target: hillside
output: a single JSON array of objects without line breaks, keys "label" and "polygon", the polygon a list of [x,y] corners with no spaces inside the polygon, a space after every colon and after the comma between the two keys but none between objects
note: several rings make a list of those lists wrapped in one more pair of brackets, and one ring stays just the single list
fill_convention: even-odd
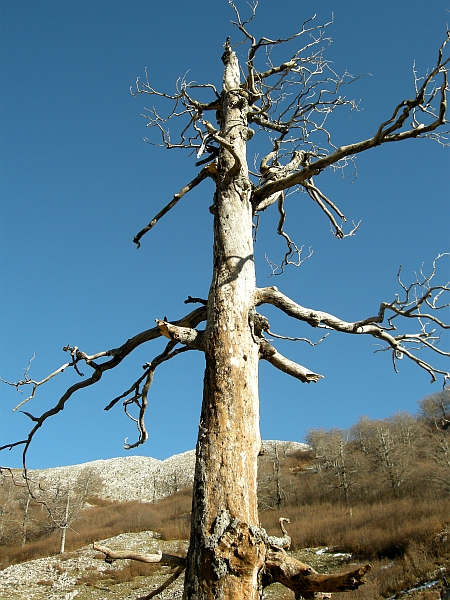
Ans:
[{"label": "hillside", "polygon": [[88,471],[91,476],[98,478],[99,485],[95,495],[102,499],[116,501],[126,501],[155,502],[192,484],[195,464],[195,451],[191,450],[171,457],[163,461],[149,457],[139,456],[133,456],[99,460],[71,466],[30,471],[30,476],[32,480],[40,483],[43,488],[60,485],[71,488],[81,475],[82,478]]},{"label": "hillside", "polygon": [[[0,572],[0,600],[75,600],[102,600],[106,598],[116,598],[122,600],[135,600],[154,590],[170,577],[171,571],[169,567],[132,562],[127,560],[108,564],[103,560],[104,555],[93,550],[91,546],[86,546],[61,556],[46,557],[9,567]],[[187,541],[166,541],[159,539],[158,534],[149,531],[140,533],[125,533],[99,542],[114,550],[128,550],[143,553],[153,553],[158,551],[183,556],[187,550]],[[306,551],[294,552],[297,559],[306,561],[320,571],[328,571],[336,569],[349,560],[349,555],[335,552],[325,548],[316,548]],[[177,600],[182,598],[183,575],[156,597],[162,600]],[[277,584],[266,589],[264,596],[265,600],[282,600],[284,593],[282,586]]]},{"label": "hillside", "polygon": [[[38,482],[43,488],[53,487],[72,488],[78,479],[88,474],[97,480],[98,484],[94,495],[102,499],[114,501],[126,501],[155,502],[192,485],[194,475],[195,459],[195,449],[172,456],[162,461],[154,458],[141,456],[133,456],[93,461],[77,465],[30,471],[30,477],[34,482]],[[289,453],[299,450],[308,449],[308,445],[296,442],[276,441],[263,441],[263,448],[268,456],[276,445],[281,453]]]},{"label": "hillside", "polygon": [[[120,600],[136,600],[137,596],[147,593],[162,584],[169,577],[170,569],[166,567],[134,563],[135,567],[130,566],[130,561],[121,561],[110,565],[103,561],[104,556],[93,550],[91,544],[64,555],[42,558],[11,566],[0,572],[0,600],[74,600],[98,600],[106,598],[120,598]],[[152,532],[122,534],[103,540],[102,543],[114,549],[126,548],[138,552],[155,552],[160,549],[168,553],[183,555],[186,550],[187,543],[162,541]],[[175,586],[171,587],[167,594],[161,595],[158,598],[181,598],[182,578]]]},{"label": "hillside", "polygon": [[[435,438],[433,432],[420,434],[422,424],[402,414],[381,422],[362,421],[367,454],[362,454],[355,438],[336,430],[310,432],[310,446],[293,442],[264,441],[265,452],[259,459],[258,488],[261,524],[270,535],[279,535],[279,517],[289,518],[288,532],[292,539],[291,552],[320,571],[331,571],[343,565],[373,563],[367,584],[352,594],[335,594],[332,598],[362,600],[405,598],[417,600],[439,600],[444,577],[450,575],[450,498],[443,486],[449,479],[438,478],[444,471],[433,470],[430,458]],[[171,574],[168,568],[119,561],[109,566],[92,549],[92,542],[99,542],[118,550],[163,551],[180,555],[185,553],[190,526],[191,490],[195,453],[191,451],[161,461],[143,456],[95,461],[75,466],[33,471],[31,476],[52,512],[50,518],[42,504],[27,501],[27,490],[5,479],[0,489],[1,544],[0,549],[0,600],[94,600],[106,598],[135,599],[157,587]],[[408,454],[394,445],[392,455],[402,469],[402,487],[391,487],[383,463],[375,461],[376,444],[368,444],[381,430],[385,440],[392,429],[391,441],[401,446],[408,440]],[[67,533],[66,552],[58,554],[61,531],[54,519],[65,513],[69,496],[74,521]],[[271,585],[263,597],[273,600],[292,600],[293,596]],[[164,599],[181,597],[181,578],[160,596]],[[343,473],[352,484],[347,496],[341,482]],[[407,425],[409,438],[399,435]],[[413,435],[416,424],[420,432]]]}]

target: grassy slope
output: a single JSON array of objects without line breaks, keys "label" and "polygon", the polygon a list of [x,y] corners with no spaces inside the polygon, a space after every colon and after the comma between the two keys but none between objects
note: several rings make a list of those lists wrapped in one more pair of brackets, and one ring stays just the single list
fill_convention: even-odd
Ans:
[{"label": "grassy slope", "polygon": [[[280,510],[270,509],[261,512],[261,522],[270,534],[278,534],[278,518],[282,516],[290,518],[289,532],[293,541],[293,550],[298,552],[301,548],[329,546],[336,552],[350,553],[353,558],[344,560],[363,562],[370,560],[374,567],[365,586],[350,596],[357,599],[389,598],[402,590],[411,588],[450,573],[450,498],[423,494],[421,498],[409,496],[399,499],[387,497],[375,502],[354,502],[351,508],[335,502],[314,501],[314,474],[309,470],[306,456],[289,456],[283,458],[281,466],[282,480],[285,491]],[[184,490],[155,504],[98,502],[97,506],[84,510],[81,519],[74,524],[77,534],[69,532],[66,546],[69,552],[95,541],[111,537],[124,532],[158,531],[165,540],[187,539],[189,531],[190,491]],[[56,555],[58,548],[58,533],[24,546],[3,546],[0,550],[0,566],[44,556]],[[338,563],[331,554],[319,555],[312,552],[302,558],[320,570],[335,569]],[[116,576],[133,579],[140,575],[138,566],[126,567]],[[440,598],[436,589],[415,592],[410,598]],[[277,590],[277,597],[292,598],[290,594]],[[265,486],[266,501],[271,494],[270,485]],[[88,586],[93,584],[89,579],[80,583]]]}]

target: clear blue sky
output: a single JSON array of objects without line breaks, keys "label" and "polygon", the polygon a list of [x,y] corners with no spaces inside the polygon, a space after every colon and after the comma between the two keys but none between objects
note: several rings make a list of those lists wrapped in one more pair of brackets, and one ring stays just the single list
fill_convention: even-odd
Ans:
[{"label": "clear blue sky", "polygon": [[[238,42],[238,32],[228,23],[233,16],[226,0],[154,2],[147,0],[39,0],[1,0],[1,286],[0,377],[12,381],[20,379],[31,356],[36,355],[29,375],[39,380],[67,360],[61,347],[75,344],[90,354],[119,345],[139,331],[153,326],[155,318],[179,319],[187,310],[183,302],[188,295],[206,297],[211,275],[212,218],[208,210],[213,189],[208,181],[191,193],[145,237],[138,251],[131,238],[196,174],[195,159],[184,153],[154,148],[144,143],[145,121],[140,115],[150,99],[130,97],[129,88],[147,67],[154,86],[172,92],[177,78],[190,69],[190,78],[220,86],[222,75],[221,55],[227,34]],[[284,249],[276,235],[276,210],[265,213],[256,249],[258,286],[275,285],[298,302],[352,320],[375,314],[381,300],[391,300],[397,290],[396,273],[401,263],[406,278],[449,246],[450,151],[424,139],[378,148],[358,157],[358,178],[323,175],[323,190],[343,209],[350,221],[365,219],[357,236],[340,241],[331,235],[327,221],[305,195],[291,197],[287,229],[299,244],[313,247],[315,256],[299,269],[292,268],[274,282],[263,256],[279,259]],[[349,114],[344,109],[333,126],[337,144],[357,141],[373,133],[380,122],[389,118],[396,103],[412,95],[412,61],[421,73],[433,66],[449,20],[448,2],[393,2],[261,0],[254,26],[255,35],[282,36],[293,34],[315,11],[323,22],[334,12],[335,22],[328,32],[335,41],[326,53],[338,72],[371,73],[346,91],[361,102],[361,112]],[[415,412],[417,400],[440,389],[441,382],[430,387],[428,374],[403,359],[399,375],[393,372],[389,353],[374,354],[373,340],[335,334],[317,348],[288,342],[277,344],[281,352],[326,377],[317,384],[304,385],[263,363],[260,369],[261,427],[263,438],[302,441],[308,428],[350,427],[361,414],[380,419],[402,409]],[[134,442],[136,431],[119,406],[107,413],[102,408],[141,375],[141,364],[152,359],[162,348],[160,341],[147,345],[94,386],[73,396],[65,410],[42,428],[31,447],[27,464],[34,469],[125,455],[123,438]],[[150,440],[134,452],[161,459],[195,447],[201,401],[203,356],[191,351],[157,369],[147,417]],[[32,423],[26,417],[10,411],[22,398],[12,388],[0,387],[0,445],[23,437]],[[43,387],[25,409],[37,415],[50,407],[77,377],[70,371]],[[284,335],[316,334],[268,310],[273,330]],[[20,466],[20,451],[2,452],[0,464]],[[441,263],[441,279],[449,278],[450,260]],[[258,149],[256,144],[249,148],[249,160]]]}]

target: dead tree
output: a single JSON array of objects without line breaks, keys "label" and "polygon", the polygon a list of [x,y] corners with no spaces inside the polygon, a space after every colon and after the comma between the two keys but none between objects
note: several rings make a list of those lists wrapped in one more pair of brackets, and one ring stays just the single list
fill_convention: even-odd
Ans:
[{"label": "dead tree", "polygon": [[[318,185],[318,176],[328,167],[343,169],[360,153],[384,144],[425,137],[443,144],[448,80],[447,36],[438,52],[436,64],[422,77],[414,70],[414,94],[387,110],[386,118],[369,138],[336,147],[327,128],[328,117],[341,107],[356,109],[356,103],[343,96],[343,88],[354,79],[347,73],[339,76],[324,57],[327,27],[307,20],[296,34],[284,39],[256,38],[251,34],[251,21],[255,17],[256,1],[248,21],[242,19],[233,1],[229,0],[241,40],[235,47],[228,38],[224,45],[222,89],[181,78],[172,94],[154,89],[149,74],[137,82],[133,94],[147,94],[154,102],[165,101],[170,109],[152,108],[147,114],[149,128],[159,136],[159,145],[169,149],[184,149],[196,155],[197,174],[134,238],[136,245],[187,193],[208,178],[216,184],[211,208],[214,218],[213,274],[208,298],[187,298],[200,306],[176,322],[158,318],[154,327],[138,333],[116,348],[89,354],[75,346],[65,346],[70,360],[41,381],[32,380],[27,369],[25,378],[14,384],[17,388],[30,385],[32,399],[40,385],[71,367],[80,375],[83,362],[91,374],[73,384],[51,408],[38,417],[26,412],[34,424],[28,437],[3,447],[23,446],[25,456],[33,437],[47,419],[61,411],[74,393],[99,381],[106,372],[119,366],[123,359],[140,345],[165,335],[168,340],[164,351],[144,366],[144,373],[122,394],[109,403],[107,410],[122,400],[126,412],[136,422],[140,437],[127,448],[139,446],[148,438],[144,417],[156,368],[164,362],[192,349],[203,353],[206,361],[201,415],[197,445],[190,545],[186,565],[184,599],[259,599],[263,581],[279,581],[304,597],[319,592],[353,590],[361,584],[366,567],[348,574],[318,575],[309,567],[296,563],[282,550],[271,547],[267,536],[260,526],[257,508],[257,457],[261,447],[259,425],[258,362],[262,359],[303,383],[317,382],[324,376],[283,356],[266,336],[271,334],[268,319],[258,311],[267,303],[319,332],[332,331],[373,338],[392,353],[394,368],[401,357],[412,360],[433,378],[450,375],[419,354],[417,350],[449,356],[439,348],[437,329],[449,327],[435,314],[450,286],[434,284],[439,255],[428,274],[420,270],[414,283],[404,284],[399,274],[401,293],[380,303],[378,314],[350,322],[323,311],[298,304],[275,287],[255,288],[254,231],[264,210],[276,202],[279,215],[277,233],[286,240],[286,253],[279,265],[272,264],[273,273],[282,272],[287,265],[302,263],[301,250],[285,230],[286,207],[296,190],[307,194],[329,220],[334,235],[340,239],[355,233],[359,225],[345,229],[346,216]],[[249,172],[245,145],[255,134],[271,145],[259,166],[259,173]],[[240,50],[247,44],[248,52],[242,71],[235,48]],[[402,330],[401,321],[413,324],[413,332]],[[274,57],[286,50],[285,59],[275,63]],[[136,416],[129,412],[134,405]]]},{"label": "dead tree", "polygon": [[27,477],[28,491],[31,497],[40,504],[47,513],[47,522],[46,526],[47,532],[60,531],[59,555],[65,553],[67,531],[77,532],[72,528],[77,520],[82,519],[82,511],[86,506],[88,499],[96,494],[101,486],[101,480],[87,467],[80,471],[76,479],[70,482],[64,482],[62,478],[57,478],[52,481],[38,480],[34,478]]}]

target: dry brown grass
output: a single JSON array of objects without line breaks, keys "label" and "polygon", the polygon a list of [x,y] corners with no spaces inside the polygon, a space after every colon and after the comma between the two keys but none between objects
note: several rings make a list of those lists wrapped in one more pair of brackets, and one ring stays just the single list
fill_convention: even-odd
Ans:
[{"label": "dry brown grass", "polygon": [[[372,570],[368,575],[366,584],[351,594],[352,600],[371,600],[379,598],[397,597],[400,591],[411,590],[430,580],[439,580],[442,574],[438,572],[437,565],[440,561],[435,557],[431,556],[426,544],[411,544],[403,557],[395,560],[384,559],[374,561]],[[434,589],[412,592],[406,597],[416,600],[422,599],[440,598],[437,584]],[[348,594],[340,593],[332,595],[338,600],[348,599]]]},{"label": "dry brown grass", "polygon": [[[324,546],[332,547],[341,552],[349,552],[360,563],[371,561],[373,565],[366,584],[350,596],[356,600],[369,600],[392,597],[402,590],[415,587],[426,581],[450,573],[450,497],[430,491],[425,486],[402,498],[387,497],[380,501],[369,501],[367,495],[363,495],[351,508],[337,501],[323,502],[323,494],[315,495],[318,487],[314,473],[308,470],[307,454],[288,458],[283,466],[284,476],[295,483],[295,490],[287,496],[281,511],[269,510],[261,513],[262,524],[270,534],[279,535],[279,516],[288,517],[291,522],[288,527],[293,549]],[[84,511],[81,520],[76,523],[77,535],[69,533],[67,539],[67,553],[60,558],[61,562],[73,550],[81,546],[125,532],[156,531],[166,540],[188,539],[190,526],[191,490],[185,489],[155,504],[143,504],[136,502],[121,503],[95,500],[95,506]],[[28,544],[23,548],[16,546],[0,546],[0,568],[12,563],[57,554],[59,546],[58,533]],[[154,566],[134,562],[104,573],[94,570],[86,574],[79,583],[94,585],[100,580],[108,579],[117,583],[130,581],[136,576],[149,574]],[[439,597],[438,589],[414,592],[410,597],[416,600],[432,600]],[[293,594],[287,590],[277,596],[277,600],[293,600]],[[336,594],[336,600],[349,598],[349,595]],[[439,566],[445,570],[438,571]]]},{"label": "dry brown grass", "polygon": [[[351,594],[351,598],[357,600],[370,600],[393,597],[401,591],[413,588],[433,579],[440,580],[445,572],[450,572],[450,535],[448,528],[450,517],[450,498],[431,498],[420,501],[411,498],[393,499],[381,503],[361,505],[350,509],[341,505],[331,504],[318,504],[306,506],[285,506],[282,512],[268,511],[262,515],[262,522],[270,534],[278,533],[278,519],[281,514],[290,519],[289,532],[293,541],[293,548],[328,546],[338,551],[352,553],[353,559],[362,563],[371,561],[373,567],[367,578],[367,584]],[[407,598],[422,599],[440,598],[437,589],[414,592]],[[337,599],[349,598],[348,594],[332,594]]]},{"label": "dry brown grass", "polygon": [[[192,490],[182,490],[175,495],[167,498],[155,504],[145,504],[137,502],[120,502],[95,501],[97,505],[84,511],[74,526],[77,533],[68,532],[66,546],[67,552],[96,541],[127,532],[156,531],[165,539],[185,539],[189,537],[191,499]],[[4,546],[0,547],[0,569],[8,565],[26,561],[41,557],[56,555],[59,550],[59,531],[40,540],[31,542],[22,548],[18,545]]]},{"label": "dry brown grass", "polygon": [[431,499],[420,502],[409,497],[370,505],[362,505],[351,508],[336,504],[319,504],[302,506],[286,505],[281,512],[267,511],[261,515],[262,524],[271,535],[278,532],[278,519],[281,514],[290,519],[289,534],[292,538],[294,548],[325,546],[333,546],[344,552],[350,552],[363,558],[372,559],[381,557],[394,558],[403,555],[412,543],[421,543],[433,532],[437,534],[450,519],[450,498]]}]

